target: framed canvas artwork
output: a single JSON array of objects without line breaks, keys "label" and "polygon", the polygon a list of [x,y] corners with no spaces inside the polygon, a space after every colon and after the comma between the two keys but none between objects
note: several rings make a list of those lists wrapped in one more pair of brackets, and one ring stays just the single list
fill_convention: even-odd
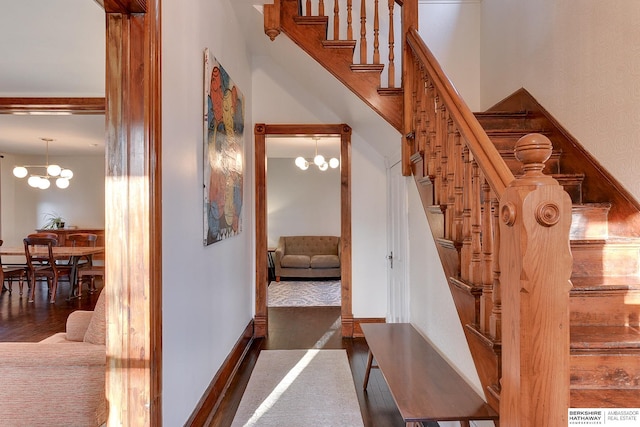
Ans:
[{"label": "framed canvas artwork", "polygon": [[243,164],[244,98],[242,93],[219,62],[210,54],[209,49],[205,49],[204,56],[205,77],[204,82],[204,186],[204,245],[209,245],[239,234],[242,228],[243,180]]}]

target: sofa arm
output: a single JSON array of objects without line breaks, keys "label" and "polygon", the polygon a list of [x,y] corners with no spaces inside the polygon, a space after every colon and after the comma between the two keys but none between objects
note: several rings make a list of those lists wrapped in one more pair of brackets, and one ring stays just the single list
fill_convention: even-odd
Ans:
[{"label": "sofa arm", "polygon": [[90,426],[98,426],[106,421],[105,377],[106,359],[106,346],[90,344],[80,342],[44,344],[43,343],[0,343],[0,376],[2,383],[0,390],[0,423],[4,425],[30,426],[77,425]]},{"label": "sofa arm", "polygon": [[278,245],[275,252],[274,267],[275,265],[275,274],[278,278],[281,274],[281,261],[286,253],[286,246],[284,237],[281,236],[278,241]]},{"label": "sofa arm", "polygon": [[70,341],[83,341],[87,329],[93,315],[93,311],[80,310],[76,310],[69,315],[67,320],[66,327],[66,339]]}]

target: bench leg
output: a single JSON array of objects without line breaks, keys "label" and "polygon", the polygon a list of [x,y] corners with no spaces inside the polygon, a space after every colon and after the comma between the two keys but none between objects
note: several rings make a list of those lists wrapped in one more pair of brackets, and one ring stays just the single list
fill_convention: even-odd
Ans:
[{"label": "bench leg", "polygon": [[363,383],[363,389],[365,390],[367,389],[370,373],[372,367],[373,355],[371,351],[369,349],[368,356],[367,366]]}]

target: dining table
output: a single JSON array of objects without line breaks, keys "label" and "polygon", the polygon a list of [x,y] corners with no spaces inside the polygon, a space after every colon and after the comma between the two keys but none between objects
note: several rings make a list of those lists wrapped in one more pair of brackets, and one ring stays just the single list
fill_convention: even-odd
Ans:
[{"label": "dining table", "polygon": [[[89,256],[90,257],[94,255],[104,253],[106,247],[102,246],[89,247],[77,246],[53,246],[52,249],[54,258],[59,259],[69,259],[72,266],[70,282],[71,280],[71,287],[70,294],[68,299],[72,299],[78,295],[77,283],[78,265],[80,259],[85,256]],[[0,256],[25,256],[25,246],[5,247],[0,246]],[[36,248],[34,253],[41,251],[43,255],[46,255],[48,250],[45,246],[41,248]]]}]

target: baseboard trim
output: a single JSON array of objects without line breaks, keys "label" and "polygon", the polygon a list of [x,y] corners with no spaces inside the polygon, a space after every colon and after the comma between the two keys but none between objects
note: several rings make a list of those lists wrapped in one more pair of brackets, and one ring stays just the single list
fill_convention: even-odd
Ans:
[{"label": "baseboard trim", "polygon": [[218,371],[200,400],[196,406],[192,414],[185,424],[185,426],[189,426],[198,427],[205,426],[210,415],[213,414],[220,404],[223,397],[231,381],[238,369],[253,341],[254,322],[251,320]]},{"label": "baseboard trim", "polygon": [[361,324],[368,323],[386,323],[386,318],[354,318],[354,324],[353,337],[358,338],[365,337],[361,328]]}]

